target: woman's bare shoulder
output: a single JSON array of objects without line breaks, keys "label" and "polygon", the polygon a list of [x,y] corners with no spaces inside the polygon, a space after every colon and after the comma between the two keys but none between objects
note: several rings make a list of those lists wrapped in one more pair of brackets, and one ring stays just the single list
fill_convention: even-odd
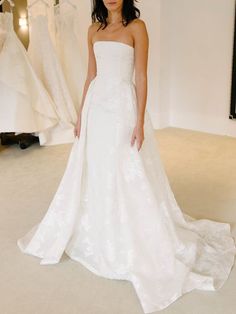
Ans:
[{"label": "woman's bare shoulder", "polygon": [[88,30],[88,36],[91,43],[93,43],[94,34],[96,33],[100,25],[100,23],[98,22],[93,22],[93,23],[89,25]]},{"label": "woman's bare shoulder", "polygon": [[88,28],[88,32],[92,33],[96,31],[97,31],[98,27],[99,29],[100,23],[98,22],[94,22],[90,24]]},{"label": "woman's bare shoulder", "polygon": [[130,21],[130,26],[134,31],[138,32],[138,31],[146,29],[146,26],[145,21],[140,18],[135,18],[131,23]]},{"label": "woman's bare shoulder", "polygon": [[141,46],[148,46],[148,34],[145,22],[141,19],[139,18],[135,18],[130,24],[130,33],[131,33],[133,38],[135,42],[137,41],[139,42]]}]

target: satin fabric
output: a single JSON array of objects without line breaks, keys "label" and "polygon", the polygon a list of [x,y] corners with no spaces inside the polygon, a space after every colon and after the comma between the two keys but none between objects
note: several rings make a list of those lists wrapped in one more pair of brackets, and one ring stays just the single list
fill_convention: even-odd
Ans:
[{"label": "satin fabric", "polygon": [[72,259],[79,262],[97,275],[112,279],[128,280],[132,283],[144,312],[147,313],[162,310],[184,294],[194,289],[209,290],[217,290],[222,286],[228,277],[234,262],[236,251],[235,243],[228,223],[222,223],[206,219],[197,220],[182,212],[175,199],[163,166],[148,111],[146,109],[144,126],[145,138],[141,150],[130,144],[132,133],[136,123],[137,101],[133,79],[134,67],[134,48],[123,43],[112,41],[100,41],[93,44],[97,65],[97,75],[89,85],[82,112],[82,121],[80,137],[75,138],[63,177],[49,207],[42,220],[17,242],[21,252],[41,258],[40,264],[57,264],[64,252]]},{"label": "satin fabric", "polygon": [[75,8],[65,2],[66,3],[56,5],[54,8],[55,14],[55,27],[56,49],[68,88],[73,101],[73,103],[77,111],[79,110],[81,103],[84,84],[86,77],[86,70],[85,65],[82,58],[82,52],[80,40],[80,32],[79,21],[80,17],[79,14],[79,10],[75,4]]},{"label": "satin fabric", "polygon": [[50,35],[49,30],[48,20],[47,16],[42,14],[34,15],[31,13],[29,17],[30,33],[30,40],[28,50],[28,55],[31,63],[34,69],[51,98],[53,102],[53,107],[56,112],[58,119],[58,123],[53,127],[38,134],[41,145],[54,145],[66,143],[73,143],[74,137],[74,127],[77,121],[77,113],[66,82],[63,72],[55,47],[53,37]]},{"label": "satin fabric", "polygon": [[30,133],[43,131],[54,126],[58,123],[58,118],[53,106],[53,102],[37,76],[28,58],[27,53],[23,45],[17,36],[13,28],[13,14],[9,12],[1,13],[0,14],[0,132],[9,132]]}]

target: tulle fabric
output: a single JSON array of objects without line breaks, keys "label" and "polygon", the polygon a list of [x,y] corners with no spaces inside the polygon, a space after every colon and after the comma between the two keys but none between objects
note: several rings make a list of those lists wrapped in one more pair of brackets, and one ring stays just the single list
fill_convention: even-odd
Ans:
[{"label": "tulle fabric", "polygon": [[43,131],[56,125],[58,121],[57,115],[53,107],[53,103],[47,92],[39,79],[36,75],[30,63],[25,49],[15,33],[13,27],[13,17],[12,13],[7,12],[3,13],[0,13],[0,132],[13,132],[30,133]]},{"label": "tulle fabric", "polygon": [[55,47],[53,38],[49,32],[48,20],[47,16],[42,14],[34,15],[31,13],[29,18],[30,26],[30,40],[28,50],[28,54],[31,63],[34,69],[51,98],[53,102],[53,106],[58,118],[58,123],[53,127],[38,134],[41,145],[53,145],[67,143],[72,143],[74,139],[74,126],[77,120],[77,113],[67,85]]}]

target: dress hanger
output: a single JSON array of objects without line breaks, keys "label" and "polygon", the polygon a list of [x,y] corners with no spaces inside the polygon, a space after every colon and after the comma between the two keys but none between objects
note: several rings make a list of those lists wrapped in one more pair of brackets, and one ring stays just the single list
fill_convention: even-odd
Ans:
[{"label": "dress hanger", "polygon": [[55,5],[58,6],[59,6],[63,4],[67,4],[71,5],[74,9],[77,9],[77,7],[73,2],[72,4],[71,0],[60,0],[58,4]]},{"label": "dress hanger", "polygon": [[39,2],[43,3],[45,5],[46,11],[48,7],[49,8],[50,8],[50,4],[49,4],[48,0],[35,0],[35,1],[28,5],[27,6],[28,17],[31,18],[31,14],[30,10],[33,6]]},{"label": "dress hanger", "polygon": [[10,5],[10,10],[12,14],[12,9],[15,5],[13,1],[11,0],[0,0],[0,5],[2,5],[5,1],[9,1],[8,2]]},{"label": "dress hanger", "polygon": [[8,1],[11,7],[14,7],[15,5],[13,1],[11,0],[1,0],[0,3],[1,6],[5,1]]},{"label": "dress hanger", "polygon": [[40,2],[44,3],[48,8],[50,6],[47,0],[35,0],[35,1],[27,6],[27,8],[30,8],[36,4],[36,3]]}]

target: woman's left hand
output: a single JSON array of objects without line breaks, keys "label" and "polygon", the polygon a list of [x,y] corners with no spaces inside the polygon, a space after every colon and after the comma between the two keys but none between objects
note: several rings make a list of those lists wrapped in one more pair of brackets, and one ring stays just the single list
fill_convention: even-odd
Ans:
[{"label": "woman's left hand", "polygon": [[136,140],[136,143],[138,151],[140,150],[144,140],[144,129],[143,125],[136,125],[133,131],[132,137],[131,140],[131,146],[133,146]]}]

